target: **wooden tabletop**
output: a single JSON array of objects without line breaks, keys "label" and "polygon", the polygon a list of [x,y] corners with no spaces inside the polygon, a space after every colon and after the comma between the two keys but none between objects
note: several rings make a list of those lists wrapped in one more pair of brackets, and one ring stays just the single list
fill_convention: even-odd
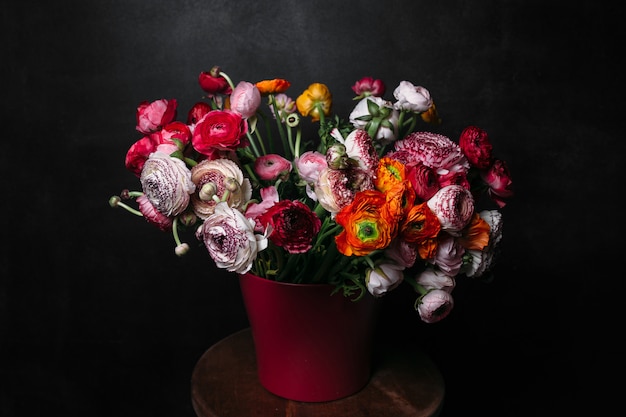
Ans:
[{"label": "wooden tabletop", "polygon": [[277,416],[300,417],[372,416],[381,417],[431,417],[439,414],[444,398],[444,382],[441,374],[428,357],[418,349],[388,348],[377,350],[373,362],[373,370],[370,382],[359,392],[343,399],[320,403],[307,403],[288,400],[277,396],[264,389],[257,379],[254,345],[250,329],[244,329],[229,336],[209,348],[198,361],[192,375],[192,403],[198,417],[264,417]]}]

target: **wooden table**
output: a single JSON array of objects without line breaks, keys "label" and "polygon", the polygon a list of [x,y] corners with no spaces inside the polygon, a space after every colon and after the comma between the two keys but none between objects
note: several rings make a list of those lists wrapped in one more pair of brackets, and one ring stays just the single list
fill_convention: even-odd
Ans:
[{"label": "wooden table", "polygon": [[374,356],[372,377],[369,383],[358,393],[342,399],[321,403],[307,403],[288,400],[277,396],[264,389],[257,379],[254,345],[250,329],[244,329],[229,336],[209,348],[198,361],[192,375],[192,403],[198,417],[265,417],[274,416],[307,417],[367,416],[380,417],[429,417],[438,415],[442,405],[445,391],[443,378],[436,367],[425,354],[417,349],[397,348],[377,349]]}]

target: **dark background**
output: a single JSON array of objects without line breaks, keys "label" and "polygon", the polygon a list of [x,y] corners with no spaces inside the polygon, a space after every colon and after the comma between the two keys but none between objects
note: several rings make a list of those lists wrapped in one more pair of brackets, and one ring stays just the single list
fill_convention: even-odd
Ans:
[{"label": "dark background", "polygon": [[182,260],[173,255],[173,239],[127,213],[109,208],[107,199],[124,188],[139,188],[138,182],[122,165],[126,150],[139,136],[135,129],[135,109],[142,100],[177,98],[181,116],[203,95],[196,81],[199,73],[219,64],[234,80],[289,79],[293,98],[312,82],[325,82],[334,94],[336,113],[346,116],[353,105],[350,85],[367,74],[385,80],[390,94],[401,79],[429,88],[445,123],[436,130],[456,140],[463,127],[473,123],[488,131],[497,155],[509,163],[517,196],[504,209],[504,238],[493,284],[463,282],[455,292],[456,307],[448,318],[435,326],[421,323],[412,310],[413,295],[403,289],[391,295],[383,312],[385,336],[400,343],[416,342],[431,355],[447,381],[447,399],[441,416],[503,416],[604,415],[623,387],[621,335],[623,210],[619,204],[624,195],[623,78],[623,11],[602,2],[530,1],[272,1],[83,1],[10,3],[1,9],[1,134],[2,246],[0,270],[0,416],[51,416],[194,416],[190,399],[190,376],[197,360],[213,343],[248,325],[236,278],[213,268],[206,252],[195,250]]}]

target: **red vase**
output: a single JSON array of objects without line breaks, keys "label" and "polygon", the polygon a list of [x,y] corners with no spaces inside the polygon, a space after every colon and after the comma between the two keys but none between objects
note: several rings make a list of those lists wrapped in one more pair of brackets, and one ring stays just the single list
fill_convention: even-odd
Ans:
[{"label": "red vase", "polygon": [[301,402],[323,402],[343,398],[355,393],[366,385],[371,375],[372,342],[376,321],[376,300],[368,293],[356,302],[346,297],[340,292],[331,296],[334,286],[325,284],[295,284],[272,281],[248,273],[240,276],[240,285],[254,341],[258,375],[261,384],[270,392],[281,397]]}]

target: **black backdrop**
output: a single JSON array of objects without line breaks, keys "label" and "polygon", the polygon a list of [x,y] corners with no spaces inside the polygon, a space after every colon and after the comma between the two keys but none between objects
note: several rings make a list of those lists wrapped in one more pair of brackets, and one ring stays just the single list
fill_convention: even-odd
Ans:
[{"label": "black backdrop", "polygon": [[618,388],[606,379],[618,369],[621,295],[621,238],[625,233],[618,199],[624,192],[621,170],[626,145],[621,134],[623,78],[615,63],[622,53],[619,42],[624,17],[622,11],[594,2],[581,3],[534,1],[310,1],[73,1],[58,2],[11,2],[0,10],[2,79],[1,226],[3,239],[0,286],[0,415],[8,417],[44,415],[85,416],[193,416],[189,385],[192,368],[208,346],[248,325],[236,279],[214,268],[205,253],[197,249],[181,260],[172,254],[172,240],[131,215],[108,207],[108,198],[125,187],[138,187],[136,179],[123,168],[123,156],[136,138],[134,113],[139,101],[175,97],[185,112],[202,94],[196,82],[198,73],[218,64],[235,79],[289,78],[294,96],[312,82],[325,82],[335,94],[335,111],[346,115],[352,105],[350,86],[365,74],[384,79],[390,91],[404,78],[430,89],[445,123],[437,130],[455,139],[465,125],[474,124],[487,129],[498,155],[509,162],[517,195],[503,211],[505,222],[503,252],[496,269],[496,280],[488,286],[469,284],[460,288],[452,315],[437,325],[424,325],[413,315],[408,296],[399,291],[385,306],[385,334],[399,342],[416,339],[436,362],[446,379],[447,397],[442,416],[487,415],[508,416],[553,415],[575,410],[597,415],[614,399]]}]

